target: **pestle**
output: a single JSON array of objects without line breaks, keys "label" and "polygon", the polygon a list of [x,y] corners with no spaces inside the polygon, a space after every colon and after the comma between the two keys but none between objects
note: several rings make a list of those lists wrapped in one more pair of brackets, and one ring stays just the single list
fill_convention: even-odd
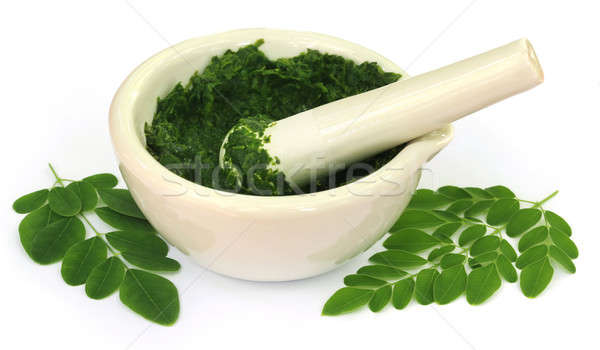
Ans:
[{"label": "pestle", "polygon": [[[220,166],[236,169],[236,175],[240,176],[240,170],[247,171],[252,162],[267,162],[263,166],[283,173],[287,182],[301,186],[313,179],[372,156],[432,131],[492,104],[536,86],[543,81],[543,73],[531,44],[524,38],[500,47],[427,73],[406,79],[363,93],[335,101],[274,122],[260,116],[244,119],[230,130],[223,142],[220,152]],[[243,131],[246,137],[239,138],[235,131]],[[249,155],[257,149],[261,151],[263,155]],[[249,142],[248,134],[255,138]],[[254,144],[254,148],[248,147],[248,143]]]}]

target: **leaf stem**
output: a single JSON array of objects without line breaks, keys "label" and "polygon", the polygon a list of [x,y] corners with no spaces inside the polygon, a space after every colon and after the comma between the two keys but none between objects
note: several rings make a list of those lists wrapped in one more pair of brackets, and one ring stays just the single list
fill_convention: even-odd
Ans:
[{"label": "leaf stem", "polygon": [[548,196],[540,201],[535,203],[532,208],[538,208],[558,194],[559,192],[560,191],[556,190]]},{"label": "leaf stem", "polygon": [[63,184],[62,180],[57,174],[54,168],[51,163],[48,163],[48,165],[51,171],[56,179],[57,182],[61,184],[60,185],[64,187],[64,182]]}]

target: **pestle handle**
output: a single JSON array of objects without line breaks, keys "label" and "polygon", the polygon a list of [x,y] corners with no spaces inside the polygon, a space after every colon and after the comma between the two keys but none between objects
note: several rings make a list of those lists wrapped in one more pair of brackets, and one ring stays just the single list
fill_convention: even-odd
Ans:
[{"label": "pestle handle", "polygon": [[380,88],[333,102],[298,114],[279,121],[264,132],[271,137],[271,142],[265,145],[268,152],[280,159],[279,169],[285,173],[288,180],[298,184],[306,183],[312,177],[329,173],[332,168],[362,160],[434,130],[492,104],[529,89],[543,82],[543,73],[531,44],[524,38],[495,49],[424,74],[396,82]]}]

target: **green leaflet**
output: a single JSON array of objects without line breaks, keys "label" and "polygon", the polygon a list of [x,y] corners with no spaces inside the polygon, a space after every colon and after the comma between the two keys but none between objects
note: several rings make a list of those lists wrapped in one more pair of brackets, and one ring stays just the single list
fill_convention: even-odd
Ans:
[{"label": "green leaflet", "polygon": [[327,301],[324,306],[322,311],[322,315],[334,316],[352,311],[368,303],[375,292],[368,289],[361,289],[348,287],[344,287],[335,292]]},{"label": "green leaflet", "polygon": [[67,250],[64,257],[61,268],[61,275],[66,283],[73,286],[84,284],[93,268],[106,260],[107,254],[107,249],[106,245],[102,239],[98,237],[95,237],[76,243]]},{"label": "green leaflet", "polygon": [[378,312],[382,310],[389,302],[391,298],[392,294],[392,285],[386,285],[376,290],[368,304],[369,308],[372,312]]},{"label": "green leaflet", "polygon": [[529,208],[521,209],[514,214],[508,223],[506,227],[506,232],[508,236],[512,237],[516,237],[526,231],[532,227],[541,219],[542,213],[539,209]]},{"label": "green leaflet", "polygon": [[487,229],[485,225],[474,225],[470,226],[461,233],[459,237],[459,245],[463,247],[475,240],[479,239],[485,234]]},{"label": "green leaflet", "polygon": [[470,218],[475,218],[479,216],[484,214],[496,201],[497,200],[483,200],[475,203],[469,208],[465,211],[464,216]]},{"label": "green leaflet", "polygon": [[130,251],[126,251],[121,254],[125,260],[132,264],[136,266],[147,270],[156,271],[177,271],[180,269],[180,265],[177,261],[163,256],[158,254],[145,253]]},{"label": "green leaflet", "polygon": [[442,207],[452,202],[452,199],[444,196],[434,191],[426,189],[418,189],[414,194],[407,208],[416,209],[434,209]]},{"label": "green leaflet", "polygon": [[47,189],[43,189],[28,194],[20,197],[13,203],[13,210],[18,213],[22,214],[31,212],[36,209],[40,208],[46,201],[48,197],[49,192]]},{"label": "green leaflet", "polygon": [[383,246],[388,249],[397,249],[412,252],[419,252],[435,246],[439,244],[439,240],[420,230],[411,228],[407,228],[392,233],[392,235],[384,241]]},{"label": "green leaflet", "polygon": [[554,244],[567,254],[571,259],[575,259],[579,256],[578,249],[572,240],[566,234],[559,230],[553,227],[551,227],[549,231],[550,236]]},{"label": "green leaflet", "polygon": [[433,214],[428,212],[421,210],[408,209],[403,213],[393,226],[390,231],[394,232],[404,228],[424,228],[435,227],[445,222]]},{"label": "green leaflet", "polygon": [[74,192],[69,189],[62,187],[55,187],[50,190],[48,196],[48,200],[50,208],[55,212],[60,215],[65,216],[73,216],[79,213],[81,209],[82,205],[81,201]]},{"label": "green leaflet", "polygon": [[544,226],[540,226],[531,230],[521,237],[518,244],[518,248],[519,252],[523,252],[529,248],[542,242],[545,241],[548,236],[548,229]]},{"label": "green leaflet", "polygon": [[444,256],[443,256],[441,260],[440,261],[440,265],[442,269],[446,269],[456,265],[463,264],[466,259],[466,256],[459,254],[448,254]]},{"label": "green leaflet", "polygon": [[472,197],[480,199],[492,199],[493,197],[494,196],[487,191],[483,189],[475,187],[465,187],[464,190],[469,193]]},{"label": "green leaflet", "polygon": [[383,265],[368,265],[364,266],[357,270],[357,274],[364,275],[376,278],[385,280],[398,279],[408,275],[408,273],[404,271],[388,266]]},{"label": "green leaflet", "polygon": [[124,189],[99,189],[98,193],[105,204],[111,209],[121,214],[138,218],[145,219],[144,215],[142,213],[133,199],[129,191]]},{"label": "green leaflet", "polygon": [[433,291],[435,301],[440,305],[447,304],[459,297],[465,290],[467,277],[465,270],[464,265],[460,264],[449,268],[442,271],[439,276],[435,279]]},{"label": "green leaflet", "polygon": [[466,298],[470,305],[479,305],[492,296],[501,286],[501,281],[497,271],[495,264],[490,264],[484,267],[476,269],[470,272],[467,279],[466,288]]},{"label": "green leaflet", "polygon": [[394,284],[393,288],[392,299],[392,305],[397,309],[404,309],[408,304],[412,298],[414,293],[415,285],[415,281],[411,278],[406,278]]},{"label": "green leaflet", "polygon": [[56,214],[53,214],[48,204],[43,206],[43,207],[36,209],[27,215],[21,222],[18,229],[21,243],[24,249],[31,258],[31,248],[35,237],[39,232],[42,229],[52,223],[62,218]]},{"label": "green leaflet", "polygon": [[434,283],[439,275],[439,273],[436,269],[430,268],[422,270],[418,273],[416,277],[415,292],[415,297],[416,301],[420,304],[425,305],[431,304],[434,300]]},{"label": "green leaflet", "polygon": [[576,273],[576,268],[573,262],[569,256],[563,251],[559,248],[553,245],[549,246],[549,256],[555,261],[561,265],[566,270],[571,273]]},{"label": "green leaflet", "polygon": [[520,278],[520,286],[524,295],[530,298],[538,296],[547,286],[550,282],[554,271],[547,257],[542,259],[528,265],[522,270]]},{"label": "green leaflet", "polygon": [[500,243],[500,239],[496,236],[484,236],[475,241],[471,247],[470,251],[470,255],[475,256],[497,249]]},{"label": "green leaflet", "polygon": [[547,246],[543,245],[539,245],[530,248],[520,255],[516,261],[516,268],[522,269],[529,265],[542,259],[547,256],[548,250]]},{"label": "green leaflet", "polygon": [[31,249],[31,256],[33,260],[41,264],[48,264],[56,262],[62,259],[68,249],[76,243],[83,240],[85,236],[85,228],[80,220],[74,217],[70,217],[59,220],[45,227],[38,232],[32,240]]},{"label": "green leaflet", "polygon": [[109,243],[116,249],[123,252],[130,252],[147,253],[157,255],[166,256],[168,252],[168,247],[166,243],[156,235],[138,231],[116,231],[105,234]]},{"label": "green leaflet", "polygon": [[127,231],[134,231],[149,232],[154,233],[155,231],[148,221],[141,219],[121,214],[107,207],[95,208],[95,213],[105,222],[109,225],[117,229]]},{"label": "green leaflet", "polygon": [[448,253],[453,251],[456,248],[452,245],[446,245],[439,248],[433,249],[430,253],[427,258],[428,261],[433,262],[437,259]]},{"label": "green leaflet", "polygon": [[126,271],[126,267],[118,257],[113,256],[103,262],[92,269],[87,279],[85,289],[87,296],[93,299],[101,299],[106,297],[118,290],[125,276]]},{"label": "green leaflet", "polygon": [[114,175],[107,173],[102,173],[86,177],[81,180],[92,185],[97,189],[104,189],[111,188],[115,187],[118,183],[118,179]]},{"label": "green leaflet", "polygon": [[564,219],[555,213],[551,211],[548,210],[544,212],[545,219],[546,219],[550,226],[562,232],[568,236],[572,236],[572,231],[570,226],[569,225]]},{"label": "green leaflet", "polygon": [[438,192],[443,195],[450,198],[455,199],[471,199],[471,196],[468,192],[461,188],[454,186],[443,186],[438,189]]},{"label": "green leaflet", "polygon": [[486,220],[488,224],[493,226],[500,225],[507,223],[511,218],[519,209],[519,202],[514,199],[503,198],[505,199],[500,199],[493,204],[490,208],[487,215]]},{"label": "green leaflet", "polygon": [[349,287],[355,287],[374,288],[382,286],[387,284],[387,282],[383,280],[372,277],[365,275],[355,274],[345,276],[344,280],[344,284]]},{"label": "green leaflet", "polygon": [[445,238],[441,240],[443,240],[451,237],[455,234],[462,225],[462,223],[450,223],[439,226],[435,231],[434,230],[433,236],[439,239],[438,237],[440,237]]},{"label": "green leaflet", "polygon": [[469,263],[472,266],[479,266],[489,262],[494,261],[498,257],[498,253],[495,251],[491,251],[482,254],[472,259]]},{"label": "green leaflet", "polygon": [[176,287],[168,280],[155,274],[140,270],[135,269],[131,269],[126,272],[125,277],[120,287],[120,292],[119,296],[121,301],[132,310],[147,319],[162,325],[171,325],[177,320],[179,313],[179,299]]},{"label": "green leaflet", "polygon": [[87,211],[91,210],[95,208],[98,202],[98,196],[96,191],[94,187],[90,184],[86,182],[81,181],[77,182],[73,182],[65,187],[70,190],[77,195],[81,202],[81,211]]},{"label": "green leaflet", "polygon": [[496,261],[496,264],[498,271],[504,280],[508,282],[512,283],[516,282],[518,278],[516,269],[506,256],[502,255],[499,255]]},{"label": "green leaflet", "polygon": [[430,211],[433,213],[444,221],[454,223],[458,223],[462,222],[462,219],[456,215],[448,211],[440,210],[435,209],[437,210],[435,210]]},{"label": "green leaflet", "polygon": [[388,250],[386,251],[380,252],[373,255],[369,260],[369,261],[373,263],[386,265],[394,267],[403,268],[415,267],[420,266],[426,264],[427,260],[426,260],[419,256],[414,254],[399,250]]},{"label": "green leaflet", "polygon": [[458,215],[462,213],[469,208],[474,204],[473,200],[467,199],[463,199],[455,202],[451,205],[448,207],[447,211],[448,211],[454,214]]},{"label": "green leaflet", "polygon": [[486,191],[496,198],[515,198],[516,196],[512,191],[507,188],[503,186],[492,186],[494,187],[489,187],[485,189]]},{"label": "green leaflet", "polygon": [[506,257],[507,257],[510,262],[512,262],[516,261],[517,257],[517,253],[516,252],[512,246],[507,240],[503,239],[500,243],[499,248],[502,254]]}]

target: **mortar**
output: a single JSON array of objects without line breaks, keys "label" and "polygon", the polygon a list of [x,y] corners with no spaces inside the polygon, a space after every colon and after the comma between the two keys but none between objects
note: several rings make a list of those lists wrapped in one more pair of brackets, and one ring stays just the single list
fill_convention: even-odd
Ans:
[{"label": "mortar", "polygon": [[186,83],[195,71],[202,71],[213,56],[251,44],[261,37],[266,41],[260,48],[271,59],[294,56],[310,48],[344,57],[359,62],[370,61],[377,62],[383,70],[401,73],[404,79],[408,77],[402,69],[389,60],[371,50],[344,40],[317,33],[264,29],[244,29],[183,41],[153,56],[134,70],[118,89],[110,109],[110,132],[122,175],[134,199],[146,217],[165,239],[205,268],[232,277],[260,281],[283,281],[310,277],[332,270],[370,247],[387,232],[406,207],[419,181],[421,167],[449,143],[454,135],[450,125],[411,141],[390,162],[371,174],[352,183],[325,191],[299,195],[268,197],[228,193],[196,184],[174,174],[152,157],[145,148],[144,124],[152,121],[156,107],[156,97],[165,95],[179,82]]}]

